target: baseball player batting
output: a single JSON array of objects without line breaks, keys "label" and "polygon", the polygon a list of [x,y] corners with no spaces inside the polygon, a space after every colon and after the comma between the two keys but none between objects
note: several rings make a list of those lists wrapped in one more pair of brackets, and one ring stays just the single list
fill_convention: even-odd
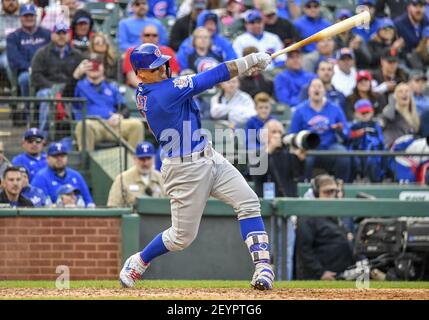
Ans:
[{"label": "baseball player batting", "polygon": [[247,72],[251,67],[263,71],[272,61],[271,56],[265,53],[254,53],[241,58],[223,63],[207,71],[198,74],[171,78],[169,63],[170,56],[162,55],[158,47],[152,44],[142,44],[133,50],[130,56],[132,67],[141,81],[136,92],[137,108],[145,119],[158,142],[162,146],[166,156],[162,162],[161,173],[163,177],[166,192],[171,199],[172,226],[159,234],[142,250],[127,259],[120,273],[120,282],[123,287],[133,287],[147,269],[154,258],[171,251],[183,250],[191,244],[197,235],[201,218],[208,198],[212,196],[232,206],[238,217],[242,237],[248,248],[255,267],[255,271],[250,286],[260,290],[268,290],[273,288],[274,274],[270,262],[269,241],[260,212],[259,199],[236,168],[221,155],[212,148],[211,143],[201,132],[201,123],[199,111],[192,97],[218,84]]}]

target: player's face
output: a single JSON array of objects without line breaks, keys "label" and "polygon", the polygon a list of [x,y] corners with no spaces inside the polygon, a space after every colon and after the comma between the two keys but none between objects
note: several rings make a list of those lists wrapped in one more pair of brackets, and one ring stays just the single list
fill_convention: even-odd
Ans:
[{"label": "player's face", "polygon": [[49,167],[56,171],[61,171],[65,169],[67,165],[68,159],[68,158],[66,154],[60,154],[58,155],[52,156],[48,156],[48,159],[47,157]]},{"label": "player's face", "polygon": [[4,190],[5,189],[10,195],[14,196],[18,195],[21,191],[22,187],[22,181],[21,172],[17,171],[9,171],[6,175],[6,176],[2,181],[2,185]]},{"label": "player's face", "polygon": [[26,153],[27,153],[34,156],[38,156],[41,152],[43,148],[43,139],[39,137],[30,137],[28,138],[23,140],[22,145],[22,146]]},{"label": "player's face", "polygon": [[36,16],[32,14],[27,14],[22,16],[21,15],[20,19],[22,27],[28,29],[34,28],[36,25]]}]

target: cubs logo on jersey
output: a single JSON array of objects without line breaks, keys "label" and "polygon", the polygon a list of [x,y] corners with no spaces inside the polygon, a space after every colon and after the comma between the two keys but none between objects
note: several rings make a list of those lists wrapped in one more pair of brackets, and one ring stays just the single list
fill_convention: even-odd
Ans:
[{"label": "cubs logo on jersey", "polygon": [[168,4],[164,1],[160,1],[154,5],[153,12],[154,10],[154,15],[158,18],[164,18],[167,14],[167,8]]},{"label": "cubs logo on jersey", "polygon": [[329,119],[326,117],[322,115],[319,115],[315,116],[308,121],[308,125],[311,127],[311,131],[316,132],[314,133],[322,134],[328,130],[329,130],[330,126],[329,125]]},{"label": "cubs logo on jersey", "polygon": [[192,76],[188,75],[187,76],[183,76],[176,78],[173,80],[173,84],[175,88],[182,89],[188,87],[193,88],[193,85]]},{"label": "cubs logo on jersey", "polygon": [[198,58],[195,62],[195,66],[198,73],[208,70],[213,68],[219,64],[219,61],[211,57],[205,57],[201,58]]}]

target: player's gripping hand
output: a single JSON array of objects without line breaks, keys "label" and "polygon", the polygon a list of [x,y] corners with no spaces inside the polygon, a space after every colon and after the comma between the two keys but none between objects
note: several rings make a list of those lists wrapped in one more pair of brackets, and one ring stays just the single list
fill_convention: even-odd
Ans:
[{"label": "player's gripping hand", "polygon": [[270,56],[269,54],[262,52],[257,52],[259,53],[254,53],[255,57],[255,58],[257,62],[255,66],[258,70],[262,71],[266,69],[272,62],[271,54]]}]

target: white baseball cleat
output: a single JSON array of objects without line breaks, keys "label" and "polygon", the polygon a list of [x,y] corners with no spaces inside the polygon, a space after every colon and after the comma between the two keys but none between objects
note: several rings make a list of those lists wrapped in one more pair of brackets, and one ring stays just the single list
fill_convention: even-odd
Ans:
[{"label": "white baseball cleat", "polygon": [[136,253],[127,259],[120,273],[119,279],[121,284],[123,288],[129,288],[134,286],[136,281],[140,279],[142,275],[146,270],[150,264],[145,265],[140,257],[140,253]]},{"label": "white baseball cleat", "polygon": [[251,286],[255,289],[261,290],[261,291],[265,290],[269,290],[273,289],[274,275],[273,269],[272,268],[270,264],[266,263],[258,263],[255,267],[255,271],[251,282]]}]

